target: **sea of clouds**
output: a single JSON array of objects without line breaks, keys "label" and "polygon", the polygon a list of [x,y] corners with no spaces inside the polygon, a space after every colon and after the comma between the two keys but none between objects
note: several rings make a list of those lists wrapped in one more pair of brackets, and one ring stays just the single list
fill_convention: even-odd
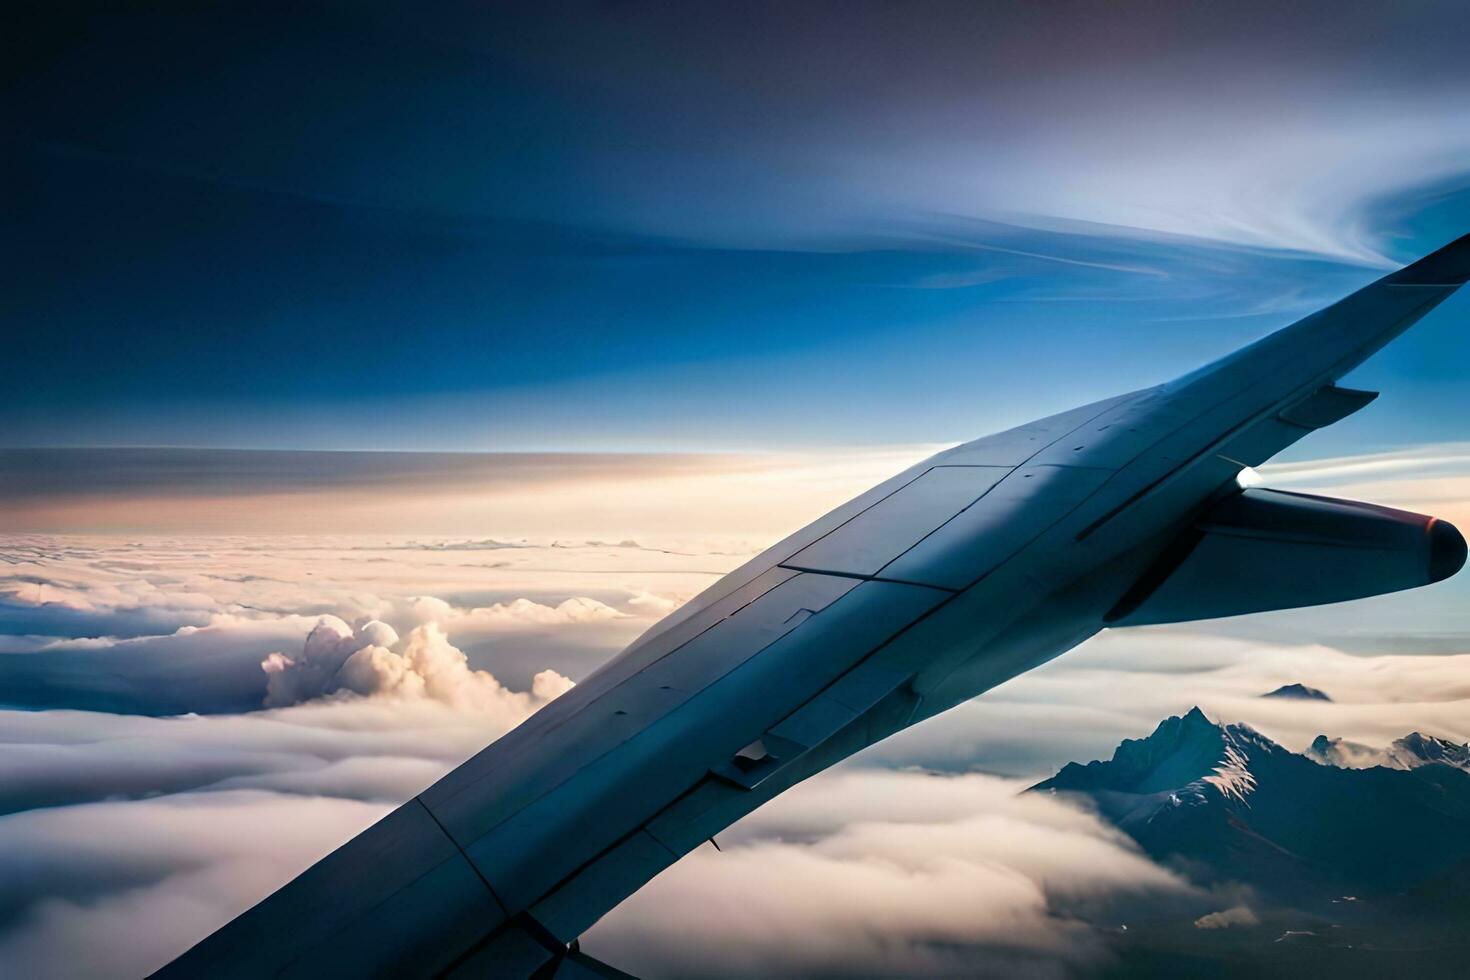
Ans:
[{"label": "sea of clouds", "polygon": [[[536,711],[752,550],[699,534],[699,512],[673,545],[614,534],[594,539],[264,535],[7,535],[0,544],[0,976],[134,977],[159,966]],[[1464,588],[1455,580],[1424,591],[1338,607],[1230,622],[1106,633],[1059,660],[889,740],[785,795],[686,858],[610,915],[585,938],[588,950],[640,975],[971,975],[981,969],[1048,977],[1086,975],[1111,962],[1110,938],[1135,917],[1164,906],[1219,929],[1250,919],[1249,896],[1199,890],[1087,811],[1021,790],[1069,761],[1097,758],[1197,703],[1214,718],[1247,722],[1295,750],[1320,733],[1378,746],[1411,731],[1470,741],[1470,647]],[[1464,447],[1432,447],[1426,451],[1282,468],[1271,481],[1443,512],[1465,508]],[[1293,681],[1327,690],[1333,702],[1285,702],[1258,695]]]}]

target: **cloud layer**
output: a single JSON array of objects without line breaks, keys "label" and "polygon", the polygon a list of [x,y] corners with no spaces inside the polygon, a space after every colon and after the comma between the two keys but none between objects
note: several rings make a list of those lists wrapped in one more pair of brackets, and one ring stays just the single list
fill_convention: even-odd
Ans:
[{"label": "cloud layer", "polygon": [[1164,902],[1204,909],[1214,900],[1139,854],[1132,843],[1094,817],[1047,797],[1020,794],[1025,784],[977,774],[946,777],[918,772],[838,771],[777,799],[720,838],[722,851],[702,847],[621,906],[588,934],[586,948],[624,969],[649,976],[970,976],[990,972],[1034,976],[1065,976],[1109,962],[1105,939],[1079,916],[1125,915],[1131,903]]},{"label": "cloud layer", "polygon": [[[136,976],[153,968],[516,724],[749,553],[692,523],[661,539],[613,529],[597,536],[353,537],[18,537],[0,545],[0,744],[0,973],[30,976]],[[773,802],[658,878],[586,937],[591,952],[648,977],[775,975],[1092,975],[1116,963],[1123,926],[1169,915],[1191,934],[1236,935],[1270,916],[1249,893],[1202,891],[1148,859],[1089,813],[1017,791],[1069,761],[1097,758],[1197,703],[1218,719],[1247,722],[1294,750],[1321,734],[1379,747],[1415,730],[1461,743],[1470,740],[1470,636],[1464,583],[1455,579],[1413,594],[1253,619],[1105,633],[1062,658],[886,742]],[[1409,453],[1291,465],[1266,474],[1272,482],[1441,512],[1455,504],[1467,465],[1463,447],[1440,446]],[[831,471],[810,460],[778,471],[819,494],[844,495],[870,464],[839,459]],[[1286,682],[1326,690],[1332,703],[1260,698]]]}]

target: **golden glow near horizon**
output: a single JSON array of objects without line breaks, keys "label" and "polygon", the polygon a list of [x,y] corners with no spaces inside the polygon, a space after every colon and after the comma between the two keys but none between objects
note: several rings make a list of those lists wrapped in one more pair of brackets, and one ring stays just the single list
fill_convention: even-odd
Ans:
[{"label": "golden glow near horizon", "polygon": [[796,454],[641,456],[578,454],[541,458],[526,455],[481,457],[484,467],[447,475],[437,472],[361,476],[354,486],[341,478],[273,488],[267,484],[230,488],[202,478],[196,491],[165,482],[175,471],[164,471],[157,481],[111,493],[51,493],[0,502],[0,533],[223,533],[473,535],[528,537],[607,536],[672,538],[714,532],[734,540],[772,541],[939,449],[936,445]]},{"label": "golden glow near horizon", "polygon": [[[0,533],[89,534],[354,534],[536,538],[643,538],[668,544],[693,535],[706,542],[714,535],[756,550],[942,448],[935,444],[793,453],[739,454],[484,454],[455,469],[395,469],[393,458],[384,453],[379,471],[373,454],[351,454],[364,461],[361,470],[345,473],[319,470],[334,454],[302,454],[299,473],[272,474],[230,484],[205,467],[181,477],[177,459],[112,490],[85,484],[26,494],[0,492]],[[1391,452],[1247,468],[1236,478],[1243,485],[1312,490],[1431,514],[1470,527],[1470,444],[1451,443]]]}]

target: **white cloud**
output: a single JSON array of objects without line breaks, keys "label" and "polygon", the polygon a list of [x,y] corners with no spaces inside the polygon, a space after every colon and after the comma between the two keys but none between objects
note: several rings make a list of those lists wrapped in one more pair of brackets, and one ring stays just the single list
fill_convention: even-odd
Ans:
[{"label": "white cloud", "polygon": [[[35,689],[57,706],[79,691],[124,711],[232,710],[239,713],[166,718],[87,711],[0,711],[0,810],[0,852],[9,855],[0,889],[0,975],[138,976],[264,893],[390,806],[408,798],[566,688],[569,662],[588,670],[743,556],[720,554],[696,528],[680,528],[685,544],[664,551],[595,545],[470,549],[375,538],[41,539],[17,549],[0,589],[37,637],[7,639],[0,674],[8,700]],[[1257,635],[1212,624],[1106,633],[1061,659],[865,752],[851,767],[810,781],[718,836],[725,853],[702,847],[611,916],[588,938],[592,953],[647,975],[798,973],[1067,975],[1096,969],[1109,955],[1101,928],[1124,921],[1124,908],[1165,900],[1187,928],[1248,925],[1238,897],[1199,896],[1085,811],[1016,790],[1067,761],[1106,757],[1121,738],[1145,735],[1161,718],[1199,704],[1214,718],[1244,721],[1294,749],[1321,733],[1382,746],[1414,729],[1460,742],[1470,739],[1470,653],[1452,634],[1429,652],[1357,656],[1322,638],[1355,632],[1365,602],[1285,619],[1256,618]],[[1300,468],[1272,481],[1344,494],[1343,480],[1377,480],[1346,494],[1414,508],[1426,493],[1452,493],[1465,454],[1433,446],[1421,453]],[[870,463],[847,461],[742,468],[731,486],[808,483],[803,500],[846,496]],[[1325,689],[1335,702],[1281,702],[1257,696],[1290,681]],[[1377,628],[1408,620],[1414,594],[1383,599]],[[698,482],[705,507],[716,499],[714,477]],[[967,773],[953,778],[907,770],[917,765]],[[1026,777],[1013,782],[967,771],[979,769]],[[547,660],[574,646],[584,659]],[[1419,617],[1444,628],[1452,616]]]},{"label": "white cloud", "polygon": [[440,775],[524,719],[524,715],[463,711],[437,701],[355,697],[312,701],[292,707],[234,715],[159,717],[73,711],[0,711],[0,788],[0,812],[107,800],[140,799],[165,794],[208,791],[233,787],[259,787],[283,792],[398,803],[421,791]]},{"label": "white cloud", "polygon": [[485,607],[458,609],[441,599],[429,595],[413,599],[412,612],[419,622],[436,622],[452,628],[483,629],[523,628],[527,626],[549,626],[571,624],[598,623],[627,618],[627,614],[591,597],[574,596],[554,605],[543,604],[523,597]]},{"label": "white cloud", "polygon": [[462,651],[452,645],[437,623],[432,621],[416,627],[403,639],[387,624],[372,619],[353,628],[334,617],[324,617],[308,636],[300,653],[292,658],[274,651],[260,663],[268,678],[265,705],[270,708],[291,705],[319,697],[354,695],[408,700],[429,699],[458,709],[480,711],[500,718],[519,720],[573,686],[571,680],[549,669],[536,674],[531,692],[508,691],[490,672],[472,669]]},{"label": "white cloud", "polygon": [[634,896],[589,933],[587,948],[623,969],[655,976],[761,976],[821,973],[868,976],[973,975],[986,969],[1060,976],[1107,958],[1100,934],[1071,913],[1075,903],[1148,895],[1186,904],[1200,899],[1190,885],[1145,858],[1124,838],[1096,818],[1048,796],[1018,795],[1023,784],[979,775],[942,777],[916,772],[871,773],[840,771],[817,778],[779,798],[720,837],[723,853],[702,847]]},{"label": "white cloud", "polygon": [[653,619],[659,619],[677,609],[686,601],[688,597],[673,597],[646,591],[639,591],[628,600],[628,605],[641,614]]},{"label": "white cloud", "polygon": [[139,977],[156,969],[223,922],[241,912],[381,816],[384,806],[343,800],[238,792],[124,803],[108,803],[28,812],[0,818],[0,836],[7,858],[0,895],[12,909],[13,922],[0,935],[0,975],[26,978]]}]

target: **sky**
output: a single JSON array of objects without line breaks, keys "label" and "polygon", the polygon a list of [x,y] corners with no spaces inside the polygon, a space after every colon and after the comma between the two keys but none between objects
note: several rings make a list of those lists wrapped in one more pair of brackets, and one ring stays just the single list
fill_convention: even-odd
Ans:
[{"label": "sky", "polygon": [[[1125,5],[815,4],[662,5],[306,4],[268,11],[236,3],[56,14],[39,4],[10,36],[3,95],[6,184],[0,317],[10,363],[24,370],[0,391],[0,445],[305,449],[695,451],[952,442],[1186,372],[1465,232],[1470,223],[1470,108],[1461,3],[1154,4]],[[1393,388],[1359,438],[1378,449],[1450,437],[1467,404],[1467,347],[1453,327],[1470,302],[1461,296],[1364,370],[1362,382]]]},{"label": "sky", "polygon": [[[481,4],[244,4],[20,5],[0,38],[0,329],[6,369],[0,397],[0,976],[136,977],[158,967],[579,681],[667,613],[771,542],[941,447],[1190,371],[1470,230],[1470,9],[1453,2],[1152,3]],[[585,948],[641,976],[1101,976],[1115,964],[1108,929],[1160,908],[1198,930],[1252,916],[1253,895],[1201,887],[1074,803],[1020,792],[1068,762],[1097,759],[1195,705],[1300,750],[1319,733],[1379,747],[1411,731],[1470,742],[1470,576],[1419,590],[1317,609],[1104,633],[1066,656],[893,738],[783,796],[682,861],[593,928]],[[1470,294],[1462,291],[1344,381],[1384,396],[1261,468],[1266,486],[1363,499],[1470,524]],[[1258,696],[1288,682],[1327,690],[1333,702],[1280,702]]]}]

